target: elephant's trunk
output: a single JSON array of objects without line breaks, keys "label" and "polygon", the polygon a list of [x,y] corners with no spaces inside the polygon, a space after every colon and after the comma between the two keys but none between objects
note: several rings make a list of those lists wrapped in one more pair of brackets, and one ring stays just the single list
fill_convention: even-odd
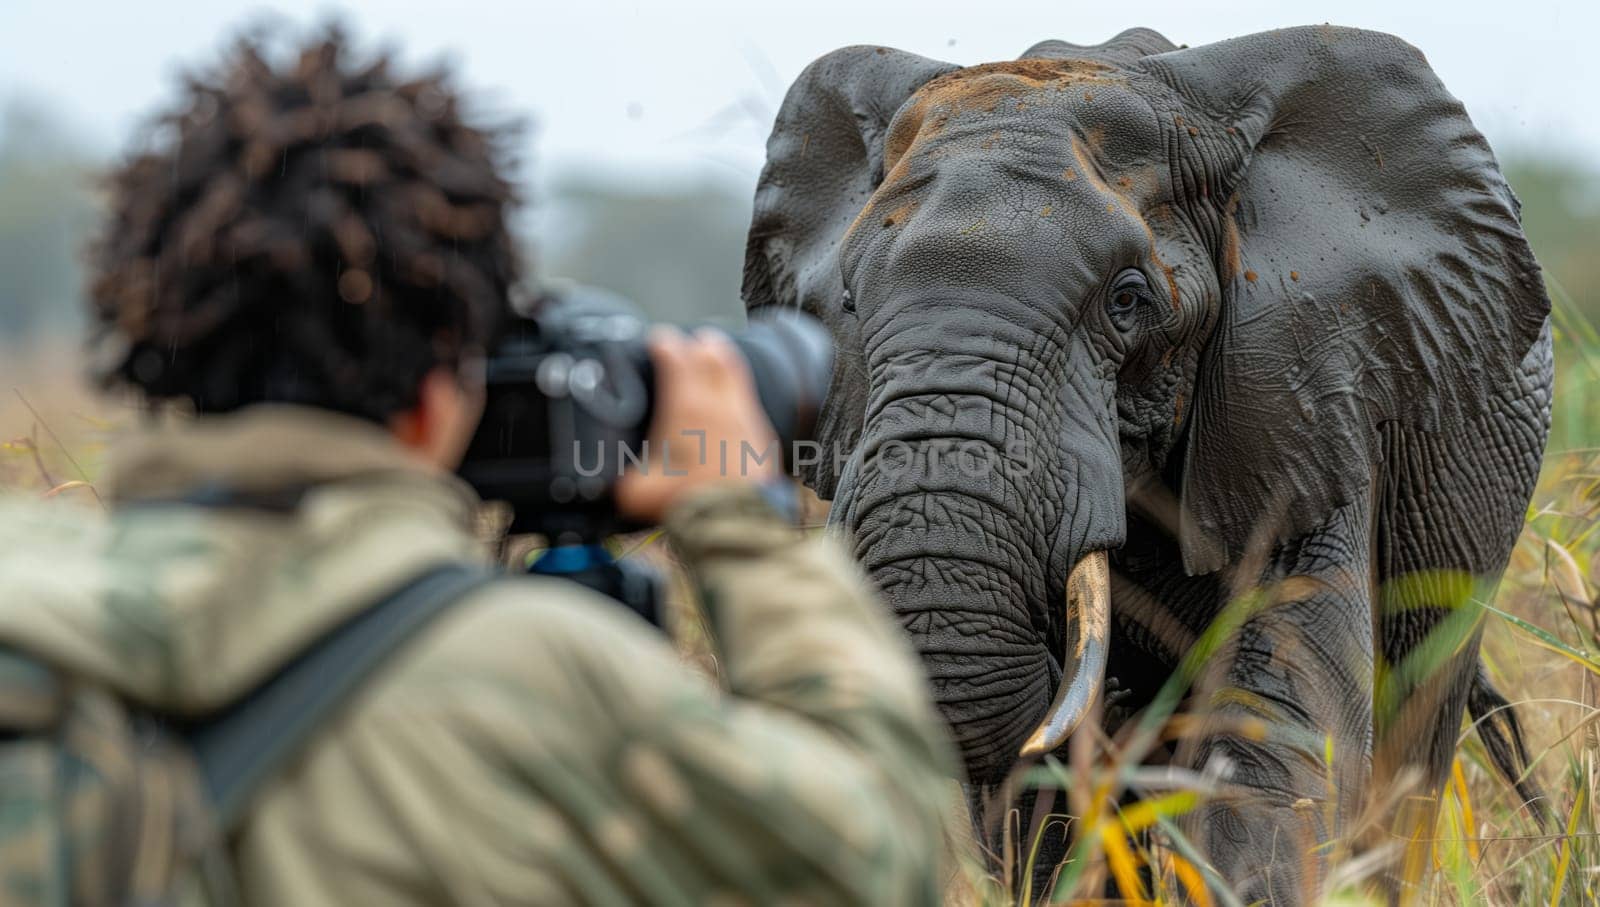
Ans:
[{"label": "elephant's trunk", "polygon": [[[1107,551],[1123,538],[1122,479],[1114,409],[1092,349],[1054,329],[1044,306],[1024,306],[991,296],[916,300],[901,322],[890,322],[886,305],[863,324],[871,383],[860,445],[835,494],[833,520],[852,534],[857,558],[871,574],[922,656],[937,704],[956,738],[971,782],[996,783],[1024,756],[1056,749],[1092,706],[1105,670],[1109,616]],[[908,316],[959,305],[970,330],[952,333]]]},{"label": "elephant's trunk", "polygon": [[1027,606],[1044,595],[1043,567],[1037,564],[1013,505],[989,489],[971,494],[944,488],[930,493],[905,486],[904,479],[867,466],[841,517],[854,529],[856,555],[882,591],[921,656],[937,704],[960,748],[970,781],[996,783],[1009,771],[1041,716],[1045,715],[1062,670],[1047,642],[1050,633]]}]

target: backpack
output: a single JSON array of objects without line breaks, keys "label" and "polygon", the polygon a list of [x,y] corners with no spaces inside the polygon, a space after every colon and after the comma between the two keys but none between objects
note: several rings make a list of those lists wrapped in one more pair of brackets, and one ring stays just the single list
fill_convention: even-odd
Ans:
[{"label": "backpack", "polygon": [[194,720],[154,713],[123,701],[108,689],[62,672],[22,652],[0,646],[0,907],[15,905],[136,905],[142,907],[194,902],[237,903],[226,844],[264,784],[298,755],[320,725],[345,704],[385,659],[461,596],[495,577],[488,568],[456,564],[431,569],[329,632],[260,685],[219,713]]}]

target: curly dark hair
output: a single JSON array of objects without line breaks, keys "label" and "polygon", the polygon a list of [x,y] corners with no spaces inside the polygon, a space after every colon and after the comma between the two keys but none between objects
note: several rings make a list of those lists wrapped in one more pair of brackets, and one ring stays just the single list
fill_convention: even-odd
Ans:
[{"label": "curly dark hair", "polygon": [[438,366],[457,367],[463,354],[487,343],[504,312],[519,266],[506,220],[518,198],[500,170],[506,136],[517,128],[469,126],[443,69],[412,79],[398,78],[388,53],[353,62],[341,29],[320,32],[288,65],[273,66],[259,38],[240,38],[213,71],[188,75],[178,107],[155,121],[167,138],[128,160],[110,176],[110,215],[91,253],[91,299],[102,382],[133,384],[151,400],[189,400],[197,412],[225,412],[260,401],[307,404],[380,421],[415,405],[422,376]]}]

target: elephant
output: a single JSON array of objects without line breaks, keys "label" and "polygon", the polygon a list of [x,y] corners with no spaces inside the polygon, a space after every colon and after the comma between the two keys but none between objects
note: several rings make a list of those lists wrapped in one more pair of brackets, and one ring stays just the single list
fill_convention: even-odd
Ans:
[{"label": "elephant", "polygon": [[1044,40],[1015,60],[962,67],[881,46],[847,46],[813,61],[790,87],[776,117],[755,195],[741,290],[747,310],[800,309],[826,322],[837,344],[836,370],[817,423],[826,454],[796,465],[916,646],[972,787],[997,784],[1027,762],[1058,751],[1087,714],[1111,724],[1145,705],[1223,611],[1250,589],[1274,590],[1204,662],[1200,728],[1174,758],[1237,791],[1185,814],[1180,823],[1218,873],[1249,900],[1298,903],[1326,877],[1325,842],[1355,836],[1358,811],[1372,794],[1408,779],[1421,794],[1442,790],[1465,713],[1524,799],[1537,799],[1517,721],[1479,663],[1480,620],[1452,620],[1498,583],[1519,533],[1548,435],[1553,370],[1548,298],[1511,192],[1487,143],[1417,49],[1392,35],[1313,25],[1182,48],[1142,27],[1090,47]]}]

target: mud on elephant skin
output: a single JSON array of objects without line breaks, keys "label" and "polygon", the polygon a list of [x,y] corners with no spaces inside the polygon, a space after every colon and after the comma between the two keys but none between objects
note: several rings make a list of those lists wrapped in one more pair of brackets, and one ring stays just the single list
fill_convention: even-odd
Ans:
[{"label": "mud on elephant skin", "polygon": [[[916,643],[973,783],[993,783],[1015,768],[1020,753],[1058,748],[1101,682],[1096,645],[1108,645],[1111,675],[1159,683],[1236,586],[1293,577],[1295,594],[1252,617],[1210,667],[1212,729],[1186,757],[1200,767],[1223,755],[1252,797],[1189,817],[1216,866],[1245,889],[1288,901],[1314,884],[1323,867],[1261,866],[1273,843],[1344,836],[1366,789],[1412,771],[1437,790],[1465,710],[1484,714],[1501,701],[1478,672],[1475,629],[1455,659],[1426,677],[1397,669],[1460,605],[1451,576],[1496,580],[1505,566],[1534,483],[1546,435],[1551,378],[1547,298],[1512,196],[1486,143],[1416,49],[1389,35],[1322,26],[1275,31],[1187,49],[1140,28],[1093,47],[1047,40],[1015,59],[965,68],[882,47],[845,47],[812,63],[792,86],[778,115],[756,196],[743,289],[748,308],[800,307],[830,324],[842,355],[821,423],[825,441],[855,453],[838,472],[828,457],[805,472]],[[1252,741],[1227,733],[1241,713],[1305,732]],[[1515,724],[1501,720],[1486,734],[1504,769],[1519,763]],[[1331,781],[1322,754],[1293,741],[1331,738],[1340,758]],[[994,468],[958,468],[979,451]],[[1269,555],[1247,559],[1254,537]],[[1294,811],[1305,799],[1334,808]]]}]

